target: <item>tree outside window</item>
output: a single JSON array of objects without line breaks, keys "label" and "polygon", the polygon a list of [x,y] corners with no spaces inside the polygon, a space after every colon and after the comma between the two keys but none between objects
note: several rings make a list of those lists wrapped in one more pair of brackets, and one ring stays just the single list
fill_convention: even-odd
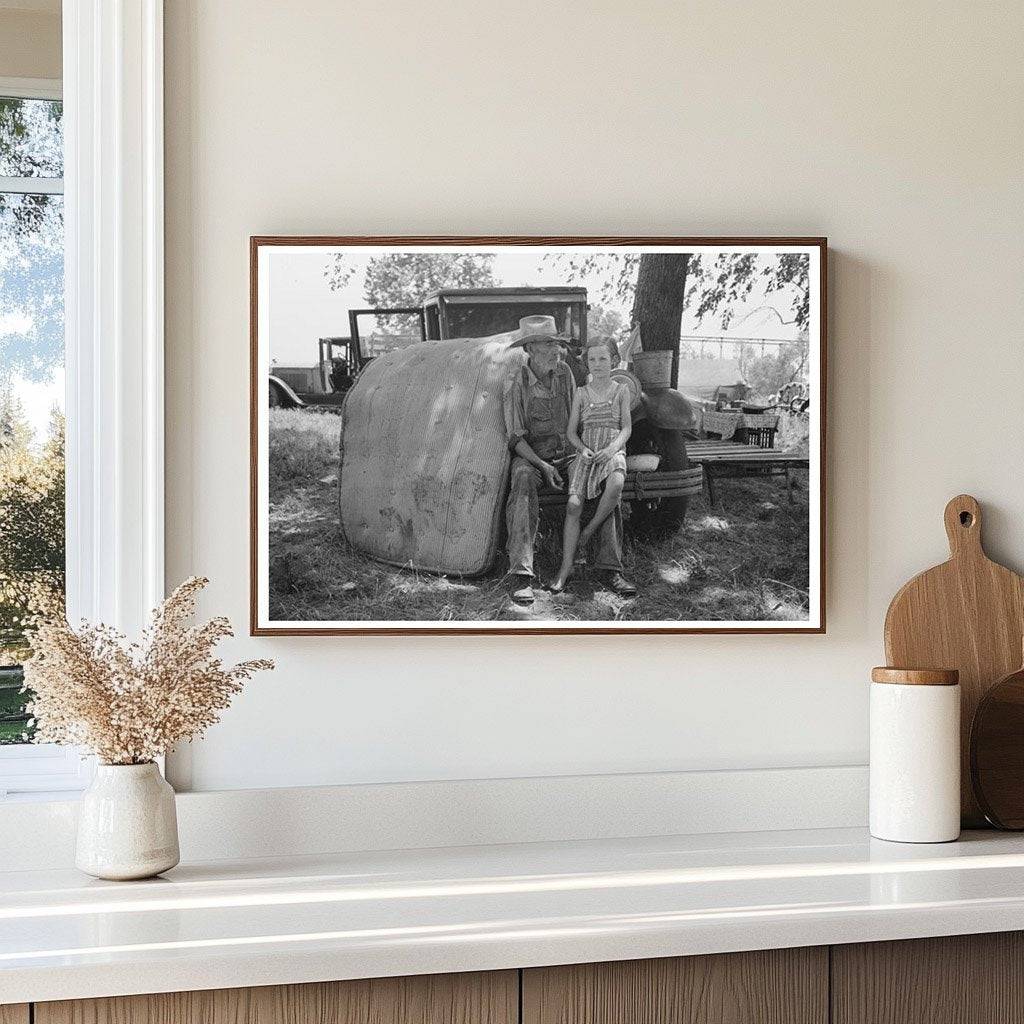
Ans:
[{"label": "tree outside window", "polygon": [[63,310],[63,156],[62,103],[54,100],[0,96],[0,744],[21,743],[31,739],[31,724],[26,714],[20,665],[30,653],[24,628],[34,615],[63,610],[65,559],[64,529]]}]

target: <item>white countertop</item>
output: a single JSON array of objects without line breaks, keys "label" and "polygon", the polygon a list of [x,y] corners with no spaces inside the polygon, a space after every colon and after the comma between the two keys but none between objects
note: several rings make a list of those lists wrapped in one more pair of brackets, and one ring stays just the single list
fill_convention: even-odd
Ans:
[{"label": "white countertop", "polygon": [[161,879],[137,883],[105,883],[68,870],[0,873],[0,1003],[123,994],[505,968],[781,947],[1024,929],[1024,836],[987,832],[968,833],[954,844],[908,846],[872,841],[862,829],[820,830],[502,845],[180,865]]}]

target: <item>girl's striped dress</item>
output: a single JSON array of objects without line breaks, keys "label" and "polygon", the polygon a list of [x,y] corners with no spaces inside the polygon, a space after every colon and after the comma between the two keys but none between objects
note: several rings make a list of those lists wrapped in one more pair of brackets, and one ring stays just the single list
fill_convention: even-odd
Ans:
[{"label": "girl's striped dress", "polygon": [[[607,446],[616,436],[622,428],[620,412],[620,393],[624,385],[613,381],[613,386],[607,398],[597,399],[589,385],[580,387],[581,407],[578,435],[585,446],[595,452]],[[599,495],[602,482],[615,470],[626,471],[625,453],[620,451],[602,465],[598,465],[593,458],[585,458],[582,453],[577,455],[570,469],[568,492],[589,501]]]}]

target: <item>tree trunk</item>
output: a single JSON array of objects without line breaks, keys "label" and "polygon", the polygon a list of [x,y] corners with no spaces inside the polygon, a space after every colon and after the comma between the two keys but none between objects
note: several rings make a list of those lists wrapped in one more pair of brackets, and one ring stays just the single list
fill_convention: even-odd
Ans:
[{"label": "tree trunk", "polygon": [[641,256],[631,322],[640,325],[642,346],[645,351],[659,351],[668,350],[672,352],[671,387],[677,387],[681,323],[690,254],[645,253]]}]

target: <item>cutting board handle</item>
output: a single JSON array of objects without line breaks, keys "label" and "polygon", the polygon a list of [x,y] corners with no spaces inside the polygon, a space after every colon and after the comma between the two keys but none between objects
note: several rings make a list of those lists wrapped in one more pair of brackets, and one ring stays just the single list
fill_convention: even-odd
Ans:
[{"label": "cutting board handle", "polygon": [[962,494],[951,499],[946,506],[944,514],[945,527],[949,542],[951,556],[974,555],[983,557],[981,534],[981,507],[973,496]]}]

